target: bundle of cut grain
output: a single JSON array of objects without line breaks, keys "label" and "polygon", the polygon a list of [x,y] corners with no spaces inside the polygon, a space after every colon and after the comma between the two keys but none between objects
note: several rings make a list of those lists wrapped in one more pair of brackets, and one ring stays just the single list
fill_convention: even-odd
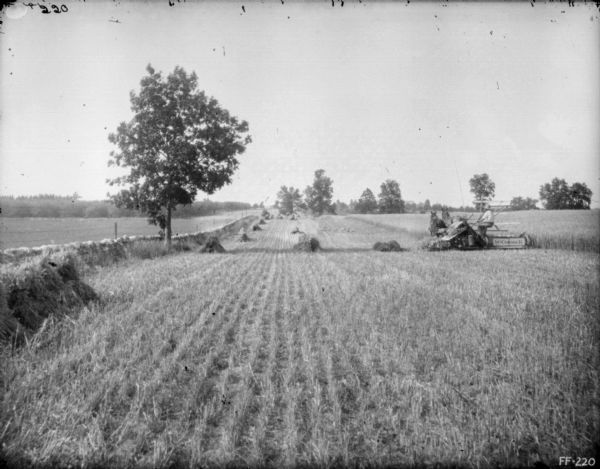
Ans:
[{"label": "bundle of cut grain", "polygon": [[[67,314],[91,301],[97,300],[98,296],[94,290],[80,279],[75,265],[76,259],[72,253],[61,257],[45,258],[38,264],[31,264],[23,266],[9,273],[4,273],[0,281],[3,285],[0,300],[0,337],[5,338],[18,332],[19,327],[30,332],[36,331],[49,316],[54,315]],[[15,320],[20,324],[15,329]]]},{"label": "bundle of cut grain", "polygon": [[262,229],[259,225],[255,224],[252,228],[253,231],[261,231]]},{"label": "bundle of cut grain", "polygon": [[373,245],[373,249],[377,251],[386,252],[400,252],[405,250],[400,246],[398,242],[394,240],[392,240],[388,242],[377,242]]},{"label": "bundle of cut grain", "polygon": [[266,221],[264,219],[260,219],[259,222],[260,225],[262,225],[266,224]]},{"label": "bundle of cut grain", "polygon": [[216,253],[221,253],[225,252],[225,250],[217,237],[211,236],[207,241],[205,245],[200,252],[204,253],[208,252],[209,253],[218,252]]},{"label": "bundle of cut grain", "polygon": [[245,233],[243,233],[240,238],[240,242],[247,242],[251,240],[247,234]]},{"label": "bundle of cut grain", "polygon": [[19,323],[8,307],[8,297],[4,284],[0,282],[0,343],[8,342],[11,338],[19,335],[20,329]]},{"label": "bundle of cut grain", "polygon": [[320,244],[317,238],[311,237],[304,235],[297,244],[294,245],[294,250],[304,251],[309,252],[314,252],[320,249]]}]

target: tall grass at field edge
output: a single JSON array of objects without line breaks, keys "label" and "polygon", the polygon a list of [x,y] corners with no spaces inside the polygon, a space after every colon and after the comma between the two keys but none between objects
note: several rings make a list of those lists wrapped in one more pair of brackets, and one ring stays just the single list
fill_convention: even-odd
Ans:
[{"label": "tall grass at field edge", "polygon": [[568,234],[554,233],[538,233],[536,234],[528,234],[532,248],[549,249],[555,249],[575,251],[600,253],[600,241],[597,237],[593,237],[572,233]]},{"label": "tall grass at field edge", "polygon": [[[598,220],[598,215],[595,211],[582,213],[581,211],[555,212],[537,211],[531,214],[525,214],[517,212],[504,213],[498,224],[499,227],[517,235],[522,233],[527,235],[531,243],[529,247],[534,248],[564,250],[600,253],[600,226],[593,226]],[[375,227],[398,231],[415,239],[421,239],[428,234],[428,215],[400,214],[402,215],[354,215],[345,217]],[[455,213],[455,217],[461,216],[465,214]]]}]

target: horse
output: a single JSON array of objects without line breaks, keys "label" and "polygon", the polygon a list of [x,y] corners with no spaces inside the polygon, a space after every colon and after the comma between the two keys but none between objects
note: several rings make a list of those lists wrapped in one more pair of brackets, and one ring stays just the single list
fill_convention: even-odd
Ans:
[{"label": "horse", "polygon": [[448,227],[452,224],[453,221],[448,210],[449,209],[443,209],[442,212],[442,218],[443,222],[447,225],[445,226]]},{"label": "horse", "polygon": [[443,229],[448,228],[446,224],[443,220],[439,218],[436,211],[431,211],[430,220],[429,231],[431,235],[432,236],[436,236],[439,229]]}]

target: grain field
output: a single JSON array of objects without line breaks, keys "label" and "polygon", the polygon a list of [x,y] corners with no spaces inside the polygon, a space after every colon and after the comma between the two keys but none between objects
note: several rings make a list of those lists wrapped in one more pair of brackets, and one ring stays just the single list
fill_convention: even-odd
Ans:
[{"label": "grain field", "polygon": [[[398,239],[404,246],[412,240],[392,228],[365,229],[365,222],[339,217],[270,221],[243,243],[234,238],[224,242],[227,254],[209,255],[189,252],[154,260],[133,260],[97,271],[88,279],[103,300],[74,318],[49,322],[32,343],[16,351],[2,351],[0,433],[3,454],[10,460],[41,464],[165,467],[174,464],[205,467],[254,466],[289,467],[444,463],[475,467],[557,464],[559,455],[594,455],[600,427],[598,409],[599,327],[598,257],[582,253],[561,251],[425,252],[379,253],[369,249],[375,240]],[[312,254],[292,250],[300,235],[290,233],[296,228],[321,239],[324,250]]]}]

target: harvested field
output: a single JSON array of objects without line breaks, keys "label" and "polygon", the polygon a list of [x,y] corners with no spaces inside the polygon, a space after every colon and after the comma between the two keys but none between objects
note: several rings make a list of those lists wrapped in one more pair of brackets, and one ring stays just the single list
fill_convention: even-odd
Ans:
[{"label": "harvested field", "polygon": [[[227,253],[215,256],[186,253],[103,268],[86,279],[101,296],[103,304],[86,307],[74,320],[51,324],[44,332],[44,348],[2,349],[0,427],[4,455],[11,460],[47,464],[164,467],[174,464],[205,466],[397,465],[435,464],[488,467],[557,464],[558,455],[596,455],[600,418],[598,410],[600,326],[596,316],[600,305],[598,256],[587,253],[542,250],[432,253],[415,250],[401,253],[373,252],[375,241],[396,239],[402,247],[418,244],[415,236],[381,225],[370,231],[369,223],[341,216],[293,221],[274,219],[247,244],[231,239],[222,241]],[[301,235],[290,233],[297,224],[310,237],[318,237],[324,251],[309,253],[293,251]]]}]

